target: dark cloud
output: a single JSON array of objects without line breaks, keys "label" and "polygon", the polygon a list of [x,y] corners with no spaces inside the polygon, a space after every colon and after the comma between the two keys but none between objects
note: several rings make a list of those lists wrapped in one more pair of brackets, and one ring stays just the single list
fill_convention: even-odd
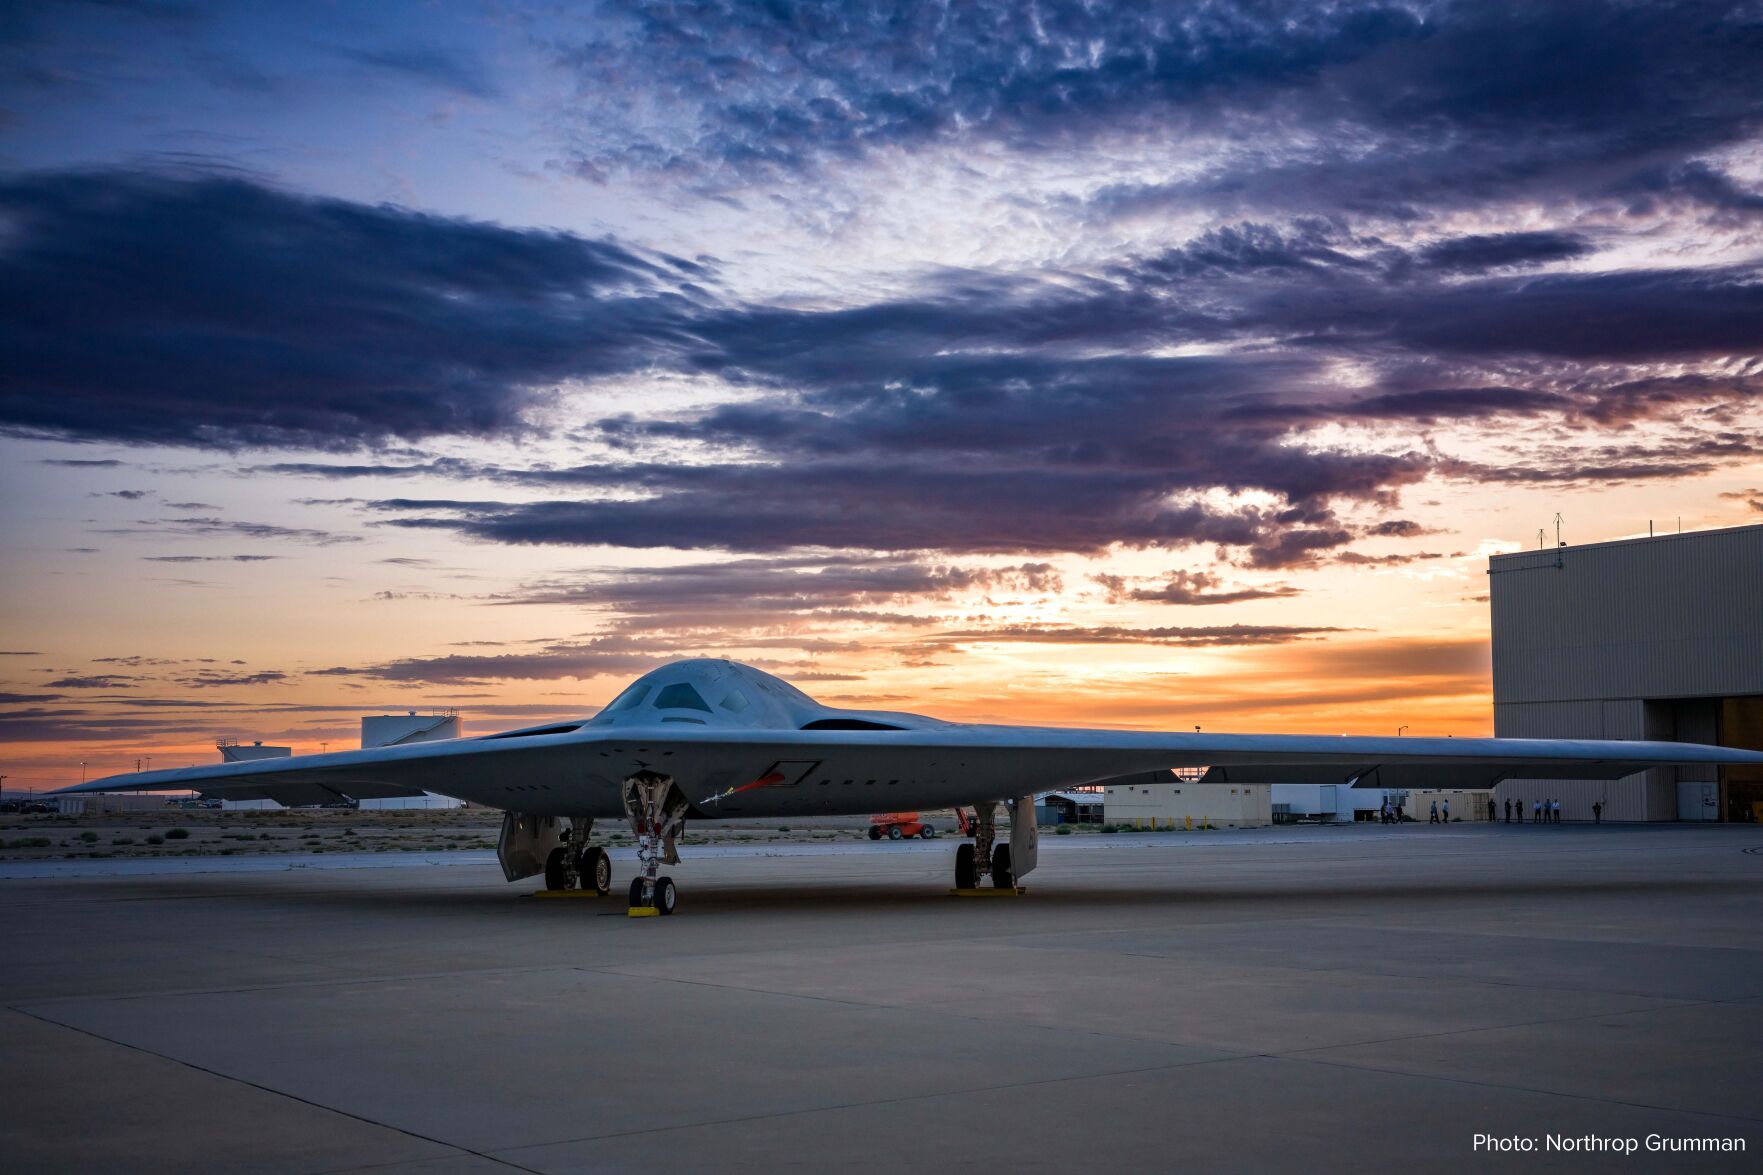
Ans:
[{"label": "dark cloud", "polygon": [[15,176],[0,183],[0,219],[8,246],[0,252],[0,353],[7,355],[0,424],[17,431],[63,437],[228,447],[255,444],[353,445],[394,436],[507,432],[519,427],[523,409],[560,379],[626,369],[634,335],[654,340],[677,316],[681,287],[702,273],[699,264],[637,253],[615,243],[290,194],[232,177],[95,172]]},{"label": "dark cloud", "polygon": [[1399,537],[1404,538],[1425,536],[1436,532],[1412,520],[1404,519],[1390,519],[1374,525],[1362,532],[1369,537]]},{"label": "dark cloud", "polygon": [[1758,512],[1763,512],[1763,489],[1749,489],[1735,492],[1724,492],[1719,495],[1722,499],[1742,501],[1752,510]]},{"label": "dark cloud", "polygon": [[[325,546],[362,541],[359,536],[312,529],[198,516],[159,519],[124,533],[146,533],[200,536],[220,535],[253,539],[262,539]],[[225,557],[214,561],[254,561],[268,556],[248,556],[243,558]],[[162,561],[175,562],[192,561],[182,557],[168,557]]]},{"label": "dark cloud", "polygon": [[1554,231],[1528,231],[1447,238],[1421,248],[1416,254],[1417,261],[1425,267],[1445,272],[1477,272],[1494,269],[1527,267],[1577,258],[1594,251],[1589,243],[1577,234]]},{"label": "dark cloud", "polygon": [[[1248,508],[1227,512],[1166,500],[1182,486],[1162,477],[1105,471],[968,471],[947,467],[883,467],[879,461],[871,466],[607,468],[601,472],[610,480],[620,476],[662,492],[648,499],[526,502],[466,502],[393,499],[372,504],[387,512],[418,512],[419,516],[390,519],[387,526],[455,531],[473,538],[500,543],[702,548],[776,553],[806,547],[945,551],[981,554],[1036,552],[1100,553],[1116,542],[1141,546],[1204,543],[1243,548],[1253,566],[1280,567],[1306,562],[1314,552],[1351,541],[1352,533],[1342,527],[1292,527],[1286,512]],[[1412,476],[1389,475],[1388,481],[1417,480],[1425,465],[1415,460]],[[1367,458],[1363,464],[1399,469],[1402,461]],[[1321,463],[1293,454],[1294,473]],[[813,496],[803,496],[803,484],[815,485]]]},{"label": "dark cloud", "polygon": [[1396,553],[1380,555],[1369,555],[1355,551],[1343,551],[1334,556],[1334,561],[1341,564],[1359,566],[1397,566],[1442,559],[1450,556],[1437,552]]},{"label": "dark cloud", "polygon": [[1231,624],[1215,626],[1147,627],[1052,625],[1008,625],[995,628],[952,631],[931,636],[920,643],[925,646],[997,643],[1105,644],[1139,644],[1178,647],[1238,647],[1287,643],[1315,638],[1348,630],[1335,627]]},{"label": "dark cloud", "polygon": [[192,688],[231,687],[281,683],[289,680],[289,675],[279,671],[264,671],[252,673],[229,673],[220,671],[204,670],[191,674],[175,677],[176,684]]},{"label": "dark cloud", "polygon": [[665,649],[647,653],[629,639],[615,636],[571,644],[560,644],[532,652],[485,655],[453,654],[428,658],[412,658],[359,667],[338,666],[313,672],[315,676],[365,677],[382,681],[450,685],[477,685],[492,681],[586,679],[609,675],[629,678],[652,669],[681,654]]},{"label": "dark cloud", "polygon": [[123,466],[123,462],[113,459],[46,459],[40,462],[45,465],[74,468],[111,468]]},{"label": "dark cloud", "polygon": [[478,99],[495,98],[498,92],[481,64],[458,54],[436,48],[384,47],[369,49],[339,47],[335,51],[341,56],[360,65]]},{"label": "dark cloud", "polygon": [[1763,193],[1742,188],[1726,173],[1704,161],[1693,160],[1680,164],[1647,169],[1628,178],[1614,189],[1616,194],[1628,200],[1628,213],[1638,216],[1652,215],[1678,204],[1696,205],[1714,212],[1717,219],[1751,219],[1763,214]]},{"label": "dark cloud", "polygon": [[1050,595],[1062,590],[1062,578],[1049,563],[1025,563],[991,567],[825,555],[767,559],[751,558],[638,569],[599,568],[532,584],[496,599],[507,604],[579,605],[606,614],[619,631],[690,632],[697,641],[714,639],[728,645],[779,632],[805,632],[818,623],[860,624],[875,629],[926,626],[933,618],[884,608],[946,603],[961,594]]},{"label": "dark cloud", "polygon": [[283,556],[259,555],[204,556],[180,555],[182,556],[147,556],[141,557],[146,561],[169,563],[192,563],[225,562],[247,563],[277,560]]},{"label": "dark cloud", "polygon": [[64,677],[47,683],[50,688],[65,689],[113,689],[126,687],[137,679],[127,676],[107,675],[80,675]]},{"label": "dark cloud", "polygon": [[60,699],[62,695],[54,694],[0,693],[0,704],[9,705],[18,704],[48,702]]},{"label": "dark cloud", "polygon": [[1298,590],[1287,585],[1264,587],[1229,587],[1217,576],[1211,573],[1178,569],[1167,573],[1162,582],[1152,586],[1131,586],[1124,576],[1100,575],[1092,577],[1107,589],[1109,599],[1113,602],[1131,601],[1160,603],[1185,606],[1220,605],[1264,599],[1284,598],[1301,594]]}]

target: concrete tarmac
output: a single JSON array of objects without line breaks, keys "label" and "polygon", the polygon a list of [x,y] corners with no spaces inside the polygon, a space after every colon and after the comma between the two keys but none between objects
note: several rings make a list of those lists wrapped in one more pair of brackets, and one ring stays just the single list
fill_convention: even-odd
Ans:
[{"label": "concrete tarmac", "polygon": [[[1048,838],[1025,898],[977,900],[946,895],[954,840],[815,853],[724,850],[670,870],[682,892],[676,918],[629,920],[622,899],[534,901],[487,864],[240,871],[77,875],[0,879],[0,1161],[8,1172],[74,1170],[328,1172],[981,1170],[1011,1172],[1219,1170],[1760,1170],[1763,1156],[1763,829],[1741,826],[1423,826]],[[1657,1140],[1744,1140],[1742,1154],[1647,1150]],[[1531,1146],[1530,1151],[1476,1149],[1477,1134]]]}]

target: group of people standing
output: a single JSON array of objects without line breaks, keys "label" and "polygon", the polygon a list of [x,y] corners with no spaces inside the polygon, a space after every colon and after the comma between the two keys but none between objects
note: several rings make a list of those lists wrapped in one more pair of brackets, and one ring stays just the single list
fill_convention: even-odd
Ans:
[{"label": "group of people standing", "polygon": [[[1531,824],[1561,824],[1561,803],[1559,799],[1537,799],[1532,802]],[[1382,824],[1399,824],[1406,820],[1403,800],[1385,797],[1379,812],[1379,819]],[[1447,824],[1451,822],[1449,800],[1436,800],[1431,801],[1428,824]],[[1505,823],[1525,823],[1524,801],[1508,798],[1503,801]],[[1490,796],[1487,803],[1487,818],[1491,822],[1496,820],[1496,803]],[[1593,802],[1592,807],[1594,821],[1601,824],[1602,802]]]},{"label": "group of people standing", "polygon": [[[1559,799],[1539,799],[1532,802],[1532,823],[1561,824],[1561,805]],[[1504,823],[1524,823],[1524,801],[1507,798],[1504,802]],[[1601,819],[1601,804],[1594,803],[1594,816]]]}]

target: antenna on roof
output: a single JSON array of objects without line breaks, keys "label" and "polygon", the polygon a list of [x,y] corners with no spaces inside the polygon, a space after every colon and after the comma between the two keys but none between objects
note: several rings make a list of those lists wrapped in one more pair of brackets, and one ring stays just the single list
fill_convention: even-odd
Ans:
[{"label": "antenna on roof", "polygon": [[1555,515],[1555,524],[1557,548],[1565,545],[1561,538],[1562,520],[1562,516],[1558,511]]}]

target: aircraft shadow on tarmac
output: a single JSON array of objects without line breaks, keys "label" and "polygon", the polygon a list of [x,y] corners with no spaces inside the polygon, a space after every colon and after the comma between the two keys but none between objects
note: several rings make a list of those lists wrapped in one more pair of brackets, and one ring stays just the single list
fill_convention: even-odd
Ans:
[{"label": "aircraft shadow on tarmac", "polygon": [[[1350,899],[1360,913],[1377,906],[1410,907],[1417,901],[1452,904],[1535,898],[1542,891],[1554,897],[1631,897],[1755,892],[1762,877],[1703,879],[1667,877],[1589,880],[1513,877],[1466,880],[1405,877],[1397,888],[1384,878],[1355,883],[1300,884],[1232,883],[1229,878],[1177,885],[1092,884],[1077,878],[1064,887],[1056,875],[1043,875],[1020,900],[975,902],[952,897],[945,886],[911,879],[834,883],[782,880],[755,882],[694,877],[682,913],[728,916],[747,911],[775,916],[792,912],[943,911],[953,915],[1009,909],[1032,919],[1034,909],[1070,911],[1127,908],[1199,911],[1277,902],[1283,913],[1323,912]],[[573,902],[531,901],[529,885],[491,888],[479,885],[414,888],[356,876],[348,885],[315,885],[280,874],[133,879],[93,886],[109,892],[83,895],[89,900],[168,901],[246,901],[287,908],[290,913],[349,910],[365,913],[486,914],[527,923],[625,912],[623,895]]]}]

